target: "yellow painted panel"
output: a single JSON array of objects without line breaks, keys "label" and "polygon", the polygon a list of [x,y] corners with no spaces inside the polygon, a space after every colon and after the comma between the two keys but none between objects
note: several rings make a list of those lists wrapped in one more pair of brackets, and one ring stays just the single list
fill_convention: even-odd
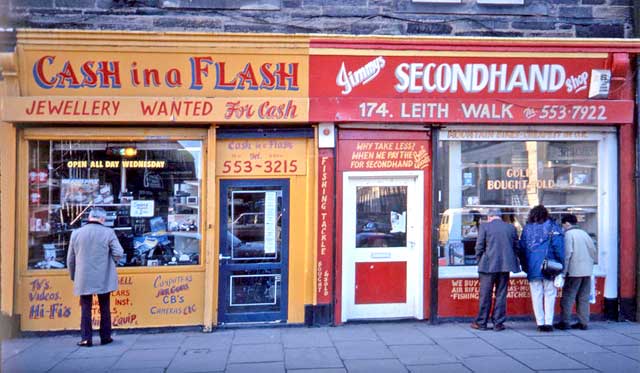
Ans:
[{"label": "yellow painted panel", "polygon": [[215,97],[308,97],[308,62],[307,49],[302,56],[298,50],[293,55],[290,50],[273,48],[265,54],[239,53],[233,54],[190,49],[153,51],[149,49],[123,51],[117,47],[99,50],[71,50],[44,48],[39,49],[25,48],[20,49],[21,85],[23,96],[188,96]]},{"label": "yellow painted panel", "polygon": [[0,123],[0,259],[0,278],[1,282],[0,287],[1,297],[0,312],[6,315],[13,315],[14,281],[15,226],[16,188],[15,190],[16,170],[16,130],[10,123]]},{"label": "yellow painted panel", "polygon": [[286,139],[270,138],[266,139],[228,139],[217,141],[217,152],[216,175],[221,176],[270,176],[293,175],[304,175],[307,171],[307,156],[306,152],[307,144],[306,139]]},{"label": "yellow painted panel", "polygon": [[34,96],[36,97],[8,97],[0,115],[0,120],[12,122],[43,122],[47,123],[90,122],[111,122],[123,124],[159,122],[166,123],[208,123],[214,122],[241,123],[274,122],[303,123],[308,120],[308,110],[309,102],[307,98],[271,97],[222,97],[214,98],[192,97],[55,97]]},{"label": "yellow painted panel", "polygon": [[[111,295],[112,322],[113,328],[126,328],[193,325],[202,325],[203,315],[204,274],[200,272],[182,272],[180,273],[148,273],[119,275],[119,289]],[[80,317],[79,297],[73,295],[73,282],[66,276],[24,276],[19,287],[21,323],[21,329],[26,331],[79,329]],[[93,320],[94,326],[98,325],[99,316],[96,299],[94,299]]]}]

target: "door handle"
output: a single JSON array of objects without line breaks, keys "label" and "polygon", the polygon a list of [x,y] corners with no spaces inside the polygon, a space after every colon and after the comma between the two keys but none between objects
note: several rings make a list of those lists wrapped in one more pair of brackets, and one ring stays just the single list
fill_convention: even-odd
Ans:
[{"label": "door handle", "polygon": [[219,254],[219,260],[229,260],[233,258],[230,256],[224,256],[223,254]]}]

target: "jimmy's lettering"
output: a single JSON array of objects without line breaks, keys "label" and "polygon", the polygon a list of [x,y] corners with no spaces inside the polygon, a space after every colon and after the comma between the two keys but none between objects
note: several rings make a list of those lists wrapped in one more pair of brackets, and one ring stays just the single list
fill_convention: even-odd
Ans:
[{"label": "jimmy's lettering", "polygon": [[56,56],[44,56],[36,61],[33,66],[33,73],[34,79],[37,85],[44,89],[61,88],[71,88],[94,87],[99,86],[101,88],[120,88],[121,86],[119,65],[119,61],[87,61],[79,65],[74,66],[69,60],[65,61],[62,67],[56,72],[52,74],[46,71],[51,69],[51,67],[54,63]]},{"label": "jimmy's lettering", "polygon": [[71,99],[69,100],[34,100],[29,108],[25,109],[25,114],[32,116],[43,115],[85,116],[116,116],[119,110],[120,102],[116,100],[77,100]]}]

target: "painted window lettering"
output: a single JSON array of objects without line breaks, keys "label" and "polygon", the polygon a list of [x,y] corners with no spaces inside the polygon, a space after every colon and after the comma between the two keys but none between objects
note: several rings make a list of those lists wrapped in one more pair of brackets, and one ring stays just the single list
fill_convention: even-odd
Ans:
[{"label": "painted window lettering", "polygon": [[527,70],[524,65],[520,64],[510,67],[506,64],[469,64],[401,63],[394,72],[398,82],[394,88],[398,93],[445,92],[456,93],[459,88],[466,93],[476,93],[484,91],[489,93],[496,92],[510,92],[518,90],[524,93],[534,92],[536,88],[540,92],[556,92],[565,85],[566,73],[564,67],[558,64],[530,65]]},{"label": "painted window lettering", "polygon": [[362,67],[354,71],[347,71],[344,62],[342,64],[336,78],[336,83],[339,87],[343,87],[342,94],[347,96],[357,85],[365,85],[376,77],[380,73],[381,69],[385,66],[385,62],[384,58],[380,56],[371,61]]}]

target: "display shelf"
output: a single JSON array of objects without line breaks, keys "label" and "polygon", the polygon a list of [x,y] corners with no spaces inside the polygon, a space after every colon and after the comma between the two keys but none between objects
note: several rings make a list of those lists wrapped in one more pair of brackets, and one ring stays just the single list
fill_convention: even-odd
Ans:
[{"label": "display shelf", "polygon": [[555,191],[559,192],[574,191],[593,191],[597,190],[597,186],[593,185],[567,185],[565,186],[557,186],[546,188],[539,188],[540,190],[547,191]]},{"label": "display shelf", "polygon": [[177,237],[192,238],[197,239],[201,239],[201,237],[200,233],[196,232],[183,232],[178,231],[174,232],[167,232],[167,235],[171,235]]},{"label": "display shelf", "polygon": [[185,208],[198,209],[199,209],[199,205],[195,204],[177,203],[173,204],[177,207]]}]

